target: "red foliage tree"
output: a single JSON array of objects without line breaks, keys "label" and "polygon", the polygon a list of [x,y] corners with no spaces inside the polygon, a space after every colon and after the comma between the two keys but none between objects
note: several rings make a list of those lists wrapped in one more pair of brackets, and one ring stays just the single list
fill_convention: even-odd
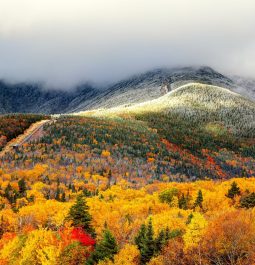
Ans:
[{"label": "red foliage tree", "polygon": [[92,247],[94,246],[96,242],[91,236],[84,232],[85,231],[81,228],[74,228],[71,232],[71,239],[79,241],[83,246],[92,246]]}]

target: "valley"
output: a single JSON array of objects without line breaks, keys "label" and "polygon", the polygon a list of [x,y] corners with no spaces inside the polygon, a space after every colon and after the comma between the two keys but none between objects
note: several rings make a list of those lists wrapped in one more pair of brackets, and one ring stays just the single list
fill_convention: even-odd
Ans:
[{"label": "valley", "polygon": [[159,265],[178,264],[183,265],[252,264],[255,254],[253,249],[255,222],[255,104],[253,100],[222,86],[223,79],[211,72],[220,83],[179,81],[178,86],[162,93],[162,79],[159,83],[158,89],[147,97],[142,88],[135,99],[133,95],[138,91],[126,88],[119,94],[119,87],[109,93],[104,100],[98,99],[93,104],[75,108],[70,112],[50,116],[26,114],[4,115],[0,117],[2,129],[0,137],[10,137],[2,145],[0,160],[0,264],[86,265]]},{"label": "valley", "polygon": [[255,33],[255,1],[155,0],[76,0],[72,1],[54,0],[0,0],[0,265],[255,265]]}]

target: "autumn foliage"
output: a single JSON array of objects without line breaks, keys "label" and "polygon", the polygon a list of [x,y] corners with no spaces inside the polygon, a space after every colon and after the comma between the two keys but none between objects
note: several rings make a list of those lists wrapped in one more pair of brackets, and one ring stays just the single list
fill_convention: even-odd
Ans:
[{"label": "autumn foliage", "polygon": [[29,127],[31,124],[42,119],[47,116],[42,115],[28,114],[11,114],[7,115],[0,115],[0,150],[2,149],[7,142],[16,137]]},{"label": "autumn foliage", "polygon": [[[182,265],[255,264],[254,244],[255,240],[255,163],[252,143],[254,139],[231,140],[227,142],[224,137],[207,135],[190,127],[191,132],[183,133],[184,125],[180,123],[178,127],[171,122],[164,123],[165,117],[137,117],[137,119],[105,119],[69,116],[61,118],[56,122],[47,125],[41,138],[13,150],[0,159],[0,264],[17,264],[70,265],[83,264],[116,265],[139,265],[144,264],[157,265],[178,264]],[[191,137],[193,131],[197,137]]]},{"label": "autumn foliage", "polygon": [[71,239],[79,241],[83,246],[94,246],[96,242],[91,236],[84,232],[82,228],[73,228],[71,232]]}]

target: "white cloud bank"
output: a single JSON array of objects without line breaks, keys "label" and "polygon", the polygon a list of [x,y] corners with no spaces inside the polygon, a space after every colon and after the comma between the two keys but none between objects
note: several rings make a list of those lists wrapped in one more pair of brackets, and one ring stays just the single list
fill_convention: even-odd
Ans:
[{"label": "white cloud bank", "polygon": [[82,81],[111,82],[135,73],[161,66],[208,65],[227,73],[233,73],[255,77],[255,0],[249,0],[84,0],[0,0],[0,77],[13,82],[22,81],[44,81],[50,86],[69,88]]}]

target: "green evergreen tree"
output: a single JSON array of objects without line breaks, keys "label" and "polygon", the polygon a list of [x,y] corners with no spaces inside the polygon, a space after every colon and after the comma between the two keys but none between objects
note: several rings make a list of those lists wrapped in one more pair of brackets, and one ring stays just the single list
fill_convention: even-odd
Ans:
[{"label": "green evergreen tree", "polygon": [[172,234],[167,226],[166,230],[165,228],[161,230],[156,238],[154,238],[154,235],[151,218],[150,218],[147,227],[145,224],[141,225],[140,229],[136,237],[135,238],[135,243],[140,251],[140,264],[145,264],[154,256],[160,253],[160,252],[170,239],[172,238],[180,235],[180,231],[175,230]]},{"label": "green evergreen tree", "polygon": [[179,199],[178,197],[178,205],[180,209],[182,209],[186,210],[188,208],[187,205],[187,200],[185,196],[184,195],[183,193]]},{"label": "green evergreen tree", "polygon": [[60,190],[59,185],[56,190],[55,199],[58,201],[60,201]]},{"label": "green evergreen tree", "polygon": [[155,253],[159,253],[162,249],[165,244],[166,244],[166,240],[165,231],[163,228],[159,233],[157,238],[155,240]]},{"label": "green evergreen tree", "polygon": [[23,178],[18,181],[19,193],[19,197],[25,197],[26,195],[26,193],[27,189],[25,180]]},{"label": "green evergreen tree", "polygon": [[231,184],[231,188],[229,189],[227,195],[226,193],[226,197],[233,199],[234,197],[241,194],[241,193],[240,189],[235,181]]},{"label": "green evergreen tree", "polygon": [[245,208],[251,208],[255,207],[255,193],[253,192],[247,195],[242,198],[241,197],[240,203],[240,207]]},{"label": "green evergreen tree", "polygon": [[72,193],[76,193],[76,190],[74,185],[72,183],[71,187]]},{"label": "green evergreen tree", "polygon": [[12,195],[12,188],[10,184],[9,182],[5,189],[4,193],[4,197],[6,197],[7,198],[10,203],[12,199],[11,193]]},{"label": "green evergreen tree", "polygon": [[117,242],[112,234],[109,229],[104,230],[104,231],[102,240],[97,244],[94,251],[89,258],[86,263],[88,265],[92,265],[96,264],[101,260],[103,260],[108,259],[113,260],[114,255],[117,254],[118,250]]},{"label": "green evergreen tree", "polygon": [[91,197],[91,195],[92,195],[90,191],[86,189],[83,190],[83,195],[86,197]]},{"label": "green evergreen tree", "polygon": [[190,214],[189,215],[187,219],[186,224],[190,224],[191,221],[194,216],[192,213]]},{"label": "green evergreen tree", "polygon": [[153,257],[155,253],[155,249],[154,234],[152,223],[152,219],[150,217],[147,227],[146,235],[143,247],[141,249],[141,263],[144,264],[148,262]]},{"label": "green evergreen tree", "polygon": [[71,220],[72,221],[72,225],[76,227],[80,227],[82,228],[93,237],[95,237],[95,231],[91,224],[92,218],[90,214],[89,213],[89,208],[86,203],[82,194],[81,194],[77,196],[75,204],[70,208],[68,216],[67,215],[67,220]]},{"label": "green evergreen tree", "polygon": [[190,195],[190,191],[188,190],[186,197],[187,210],[188,208],[192,208],[192,206],[190,204],[191,199],[192,201],[192,196]]},{"label": "green evergreen tree", "polygon": [[17,193],[12,187],[9,182],[7,186],[5,189],[4,193],[4,197],[6,197],[11,204],[17,203],[16,202],[18,196]]},{"label": "green evergreen tree", "polygon": [[142,224],[139,231],[137,236],[135,238],[135,243],[137,246],[140,251],[144,245],[145,240],[146,236],[146,225],[144,224]]},{"label": "green evergreen tree", "polygon": [[202,192],[203,191],[199,190],[197,196],[197,197],[194,203],[194,208],[198,206],[202,209],[203,207],[202,205],[203,201],[203,197]]}]

